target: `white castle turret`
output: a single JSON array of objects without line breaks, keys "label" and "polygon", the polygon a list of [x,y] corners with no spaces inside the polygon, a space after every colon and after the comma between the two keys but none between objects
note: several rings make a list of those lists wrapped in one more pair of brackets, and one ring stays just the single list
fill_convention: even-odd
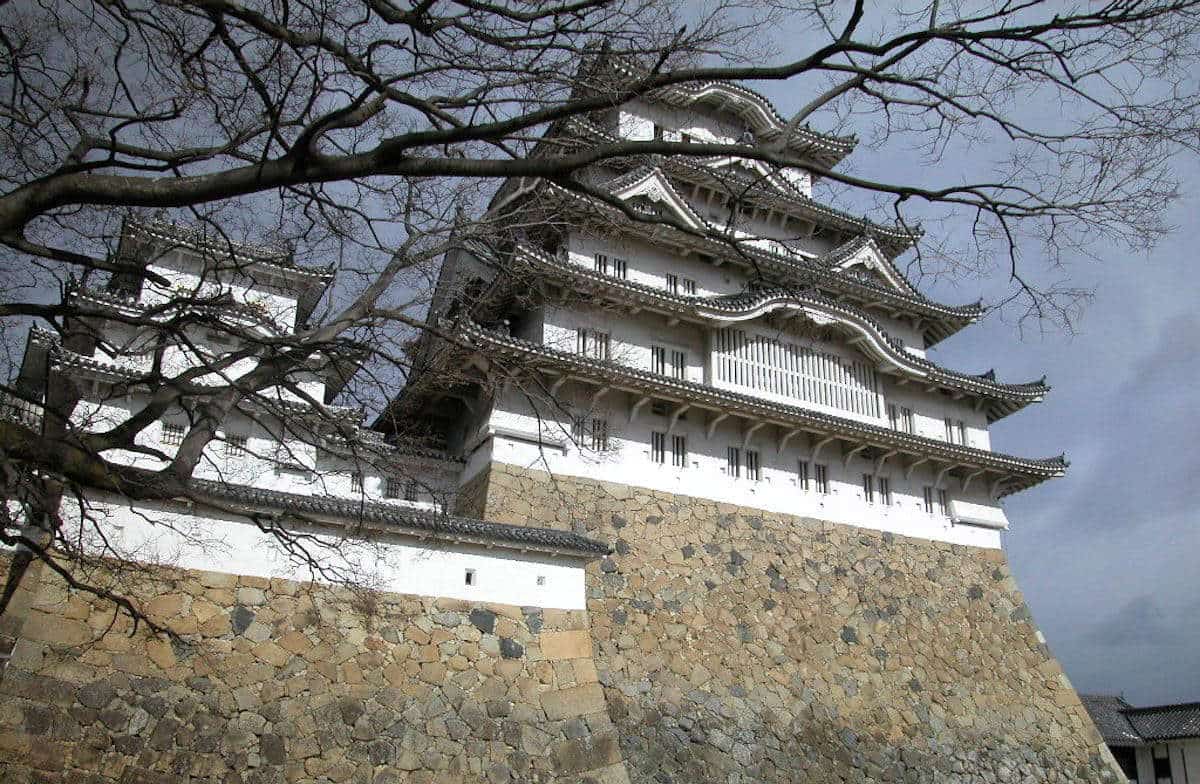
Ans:
[{"label": "white castle turret", "polygon": [[[177,501],[137,502],[100,492],[86,492],[81,504],[65,499],[67,514],[94,522],[107,547],[95,543],[97,553],[177,566],[250,575],[354,582],[392,591],[462,598],[488,597],[517,604],[582,607],[584,560],[606,551],[604,545],[570,534],[494,525],[450,516],[463,462],[435,448],[391,440],[360,426],[362,410],[331,403],[357,369],[354,362],[318,356],[307,366],[285,374],[281,383],[259,390],[241,389],[235,410],[223,420],[192,474],[190,493]],[[281,251],[244,246],[179,226],[130,222],[123,227],[118,255],[140,271],[114,276],[103,290],[76,288],[69,297],[83,317],[65,326],[63,337],[42,329],[31,330],[18,387],[50,408],[69,412],[70,428],[83,432],[106,431],[143,410],[158,390],[175,385],[191,386],[190,401],[198,400],[207,389],[237,389],[270,353],[304,325],[332,279],[331,270],[298,267]],[[138,450],[103,456],[117,464],[144,469],[148,478],[167,464],[193,427],[198,413],[175,405],[138,435]]]},{"label": "white castle turret", "polygon": [[[478,354],[470,363],[526,370],[524,383],[462,385],[450,391],[433,381],[464,362],[464,351],[430,340],[425,347],[426,378],[417,377],[388,414],[406,422],[416,411],[439,418],[458,452],[468,459],[463,483],[496,462],[951,542],[997,548],[1007,523],[1000,498],[1064,472],[1063,459],[1029,459],[992,452],[988,426],[1047,393],[1045,383],[1011,384],[938,366],[926,358],[926,350],[981,316],[980,305],[950,306],[929,300],[908,281],[893,260],[920,238],[913,232],[856,218],[811,198],[812,172],[772,169],[749,159],[644,156],[607,162],[582,174],[577,190],[539,181],[508,181],[492,203],[506,205],[502,224],[523,227],[464,247],[447,258],[430,318],[453,325]],[[762,97],[732,84],[713,83],[668,90],[591,117],[556,124],[536,154],[549,155],[621,139],[724,143],[778,138],[784,122]],[[786,144],[791,153],[828,168],[850,152],[854,141],[799,129]]]}]

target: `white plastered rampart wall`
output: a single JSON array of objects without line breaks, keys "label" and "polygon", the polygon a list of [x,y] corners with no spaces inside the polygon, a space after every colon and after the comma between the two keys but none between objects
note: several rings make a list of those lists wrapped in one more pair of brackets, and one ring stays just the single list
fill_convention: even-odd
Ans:
[{"label": "white plastered rampart wall", "polygon": [[[290,532],[312,535],[303,545],[326,572],[316,573],[303,559],[290,554],[275,536],[242,519],[210,512],[200,513],[176,503],[132,504],[104,496],[88,500],[85,514],[101,521],[109,545],[126,559],[170,567],[329,584],[348,583],[381,591],[549,608],[585,609],[584,561],[576,556],[521,551],[500,546],[424,539],[400,534],[381,534],[366,538],[345,534],[334,527],[323,529],[288,528]],[[79,506],[68,502],[63,510],[68,519],[79,516]]]},{"label": "white plastered rampart wall", "polygon": [[[612,391],[599,400],[592,413],[608,420],[610,447],[605,453],[572,443],[569,423],[555,416],[555,407],[548,404],[535,411],[525,396],[515,392],[502,396],[467,445],[470,451],[463,482],[485,469],[491,461],[572,476],[622,484],[934,540],[988,548],[1000,548],[1000,530],[954,523],[935,506],[932,514],[924,510],[924,487],[934,485],[938,472],[925,465],[916,466],[907,478],[905,467],[893,458],[877,468],[875,462],[854,456],[845,464],[843,453],[832,444],[824,445],[815,464],[828,466],[829,494],[818,493],[811,456],[814,445],[801,435],[778,451],[780,435],[774,426],[760,428],[747,442],[743,422],[732,417],[718,424],[710,439],[707,435],[710,414],[694,410],[677,421],[671,434],[687,437],[686,467],[672,467],[669,451],[664,465],[651,460],[651,432],[668,432],[670,413],[655,413],[651,405],[644,406],[632,422],[628,419],[634,401],[625,393]],[[998,527],[1007,524],[1000,506],[988,496],[988,486],[977,481],[964,494],[958,479],[943,476],[941,485],[959,505],[977,515],[992,517]],[[762,479],[742,478],[730,476],[726,469],[727,447],[756,450],[761,457]],[[890,482],[893,504],[885,505],[876,489],[873,504],[864,499],[863,473],[886,477]],[[586,410],[593,388],[567,384],[557,394],[561,400],[574,401],[580,410]],[[799,460],[810,461],[808,490],[801,488],[798,475]]]}]

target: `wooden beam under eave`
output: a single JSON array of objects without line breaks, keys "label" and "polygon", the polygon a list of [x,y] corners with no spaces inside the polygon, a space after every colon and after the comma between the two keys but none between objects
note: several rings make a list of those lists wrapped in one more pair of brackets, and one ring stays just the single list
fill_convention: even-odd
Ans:
[{"label": "wooden beam under eave", "polygon": [[706,440],[711,440],[717,426],[723,421],[731,415],[727,412],[721,412],[709,422],[706,434]]},{"label": "wooden beam under eave", "polygon": [[646,404],[650,402],[651,397],[647,396],[643,396],[638,399],[631,408],[628,417],[628,423],[632,424],[638,416],[641,410]]}]

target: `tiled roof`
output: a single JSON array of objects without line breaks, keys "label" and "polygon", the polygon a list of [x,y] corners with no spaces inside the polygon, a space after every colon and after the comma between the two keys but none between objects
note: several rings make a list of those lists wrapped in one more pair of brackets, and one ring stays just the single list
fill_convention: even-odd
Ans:
[{"label": "tiled roof", "polygon": [[393,529],[399,532],[430,535],[440,539],[492,542],[520,549],[564,552],[594,557],[609,554],[610,548],[606,544],[571,532],[554,529],[501,524],[470,518],[413,509],[383,502],[331,496],[310,496],[241,485],[194,479],[190,484],[198,494],[245,507],[246,511],[269,510],[331,518],[369,525],[382,532]]},{"label": "tiled roof", "polygon": [[1118,696],[1102,695],[1079,695],[1083,704],[1107,745],[1114,746],[1123,746],[1138,745],[1142,743],[1141,737],[1126,718],[1124,711],[1131,707],[1126,701]]},{"label": "tiled roof", "polygon": [[705,384],[668,377],[623,365],[557,350],[489,330],[465,319],[457,325],[445,324],[447,332],[457,331],[464,343],[510,355],[525,362],[541,358],[573,377],[586,378],[590,376],[602,382],[615,382],[649,393],[672,397],[699,407],[736,410],[741,415],[769,421],[781,421],[796,427],[809,427],[818,432],[831,433],[887,448],[892,448],[953,464],[976,467],[1008,476],[1002,496],[1064,474],[1068,464],[1063,456],[1051,458],[1024,458],[946,442],[792,405],[773,402],[755,396],[722,390]]},{"label": "tiled roof", "polygon": [[[977,319],[983,312],[979,304],[956,306],[937,303],[920,294],[908,294],[859,278],[843,275],[831,275],[827,264],[821,258],[810,260],[742,243],[737,250],[761,267],[797,280],[804,286],[819,283],[822,287],[834,289],[864,300],[896,306],[898,310],[927,317],[928,325],[926,331],[926,346],[932,345]],[[560,198],[565,209],[595,210],[620,224],[628,218],[624,214],[610,206],[585,197],[551,183],[545,183],[547,195]],[[728,245],[715,239],[693,237],[665,224],[657,224],[650,229],[668,233],[671,241],[684,246],[693,246],[713,255],[744,262],[731,253]],[[649,240],[647,226],[630,223],[627,229],[642,232],[640,237]]]},{"label": "tiled roof", "polygon": [[1084,705],[1107,744],[1114,746],[1127,746],[1187,738],[1200,738],[1200,702],[1193,702],[1141,707],[1134,707],[1119,696],[1105,695],[1080,695]]},{"label": "tiled roof", "polygon": [[1135,708],[1126,711],[1126,717],[1141,736],[1148,741],[1157,741],[1184,738],[1200,738],[1200,702],[1190,702],[1177,704]]},{"label": "tiled roof", "polygon": [[924,358],[908,352],[894,341],[874,318],[861,310],[833,300],[811,291],[764,288],[755,291],[707,297],[683,296],[633,281],[618,279],[566,261],[522,243],[517,248],[513,259],[578,281],[586,281],[600,292],[623,293],[642,303],[698,318],[712,318],[721,315],[742,315],[778,304],[810,305],[861,322],[873,332],[896,366],[912,368],[922,379],[959,391],[996,399],[998,409],[988,414],[994,422],[1031,402],[1040,401],[1049,390],[1044,379],[1026,383],[1003,383],[995,381],[995,373],[975,375],[944,368]]},{"label": "tiled roof", "polygon": [[234,260],[241,263],[257,263],[271,265],[295,274],[324,279],[332,278],[332,267],[317,268],[305,267],[296,264],[290,251],[279,247],[257,245],[229,240],[219,234],[207,232],[200,228],[156,220],[126,220],[122,227],[122,240],[142,237],[217,255],[227,255],[232,252]]}]

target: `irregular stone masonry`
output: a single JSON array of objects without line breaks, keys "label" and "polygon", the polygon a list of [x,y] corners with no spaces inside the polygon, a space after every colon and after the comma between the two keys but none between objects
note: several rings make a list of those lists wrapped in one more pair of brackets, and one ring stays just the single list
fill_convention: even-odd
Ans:
[{"label": "irregular stone masonry", "polygon": [[499,464],[473,480],[465,497],[488,520],[579,529],[614,545],[616,553],[589,568],[588,610],[596,646],[595,662],[632,782],[723,782],[1116,782],[1116,767],[1065,675],[1039,636],[1001,552],[914,539],[625,486],[574,479]]},{"label": "irregular stone masonry", "polygon": [[39,574],[21,628],[3,630],[18,639],[10,665],[0,681],[0,781],[228,784],[439,782],[628,782],[597,675],[585,613],[370,594],[251,577],[165,570],[145,573],[123,586],[145,600],[151,617],[176,629],[182,641],[174,644],[114,619],[111,606],[68,591],[56,579]]}]

